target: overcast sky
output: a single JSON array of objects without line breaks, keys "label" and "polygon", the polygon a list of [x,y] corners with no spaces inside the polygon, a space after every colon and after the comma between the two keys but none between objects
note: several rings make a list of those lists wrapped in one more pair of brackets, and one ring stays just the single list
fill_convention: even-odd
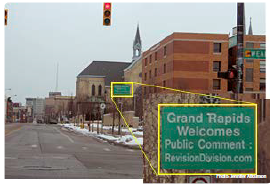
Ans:
[{"label": "overcast sky", "polygon": [[[80,72],[94,60],[131,61],[132,57],[132,46],[137,26],[139,24],[142,43],[142,50],[144,51],[164,38],[174,32],[184,32],[215,33],[228,34],[236,24],[236,3],[150,3],[112,3],[112,26],[108,27],[102,26],[103,3],[48,3],[12,3],[5,6],[9,9],[8,24],[5,28],[5,89],[11,88],[12,90],[5,90],[6,95],[17,95],[12,101],[25,103],[25,97],[47,97],[50,91],[55,91],[57,63],[59,63],[59,74],[58,91],[61,91],[63,95],[75,95],[76,77]],[[262,35],[266,34],[265,25],[265,3],[245,3],[246,25],[246,30],[248,31],[250,16],[252,19],[253,33],[257,35]]]}]

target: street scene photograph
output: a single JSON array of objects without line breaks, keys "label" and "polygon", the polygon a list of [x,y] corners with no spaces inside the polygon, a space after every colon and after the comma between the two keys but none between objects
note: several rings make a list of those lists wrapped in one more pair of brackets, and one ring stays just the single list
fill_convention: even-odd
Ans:
[{"label": "street scene photograph", "polygon": [[123,180],[133,180],[134,184],[158,183],[270,183],[270,101],[266,92],[267,75],[266,70],[266,3],[232,2],[225,3],[159,2],[93,2],[89,3],[5,3],[4,8],[4,107],[3,111],[4,127],[4,180],[25,179],[86,179]]}]

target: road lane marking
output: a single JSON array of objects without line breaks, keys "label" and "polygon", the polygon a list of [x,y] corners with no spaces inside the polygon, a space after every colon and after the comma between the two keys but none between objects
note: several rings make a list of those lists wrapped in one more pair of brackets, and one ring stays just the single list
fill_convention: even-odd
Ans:
[{"label": "road lane marking", "polygon": [[38,145],[34,144],[30,146],[33,148],[36,148],[37,146]]},{"label": "road lane marking", "polygon": [[82,147],[82,149],[87,150],[89,148],[86,147]]},{"label": "road lane marking", "polygon": [[64,147],[62,146],[57,146],[58,149],[64,149]]},{"label": "road lane marking", "polygon": [[[14,130],[12,130],[6,134],[4,135],[7,136],[15,132],[20,130],[22,128],[20,127]],[[5,128],[5,130],[6,130],[6,129]]]},{"label": "road lane marking", "polygon": [[53,128],[60,133],[62,135],[68,138],[68,140],[72,143],[74,143],[74,140],[69,137],[68,135],[64,134],[56,128]]},{"label": "road lane marking", "polygon": [[11,157],[5,157],[5,159],[17,159],[19,158]]},{"label": "road lane marking", "polygon": [[109,151],[111,150],[109,148],[105,148],[102,150]]},{"label": "road lane marking", "polygon": [[133,152],[135,151],[131,149],[126,149],[126,151]]}]

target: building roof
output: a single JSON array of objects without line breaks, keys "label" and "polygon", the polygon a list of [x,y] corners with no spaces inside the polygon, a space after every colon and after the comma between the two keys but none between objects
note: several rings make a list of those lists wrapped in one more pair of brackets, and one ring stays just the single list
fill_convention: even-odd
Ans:
[{"label": "building roof", "polygon": [[123,81],[124,69],[128,67],[131,63],[129,62],[123,62],[105,61],[93,61],[77,76],[77,78],[84,77],[105,77],[105,84],[106,86],[110,86],[110,83],[113,81]]},{"label": "building roof", "polygon": [[126,69],[125,67],[124,71],[127,71],[133,67],[136,63],[142,59],[142,55],[140,56],[131,63],[131,65],[129,65]]}]

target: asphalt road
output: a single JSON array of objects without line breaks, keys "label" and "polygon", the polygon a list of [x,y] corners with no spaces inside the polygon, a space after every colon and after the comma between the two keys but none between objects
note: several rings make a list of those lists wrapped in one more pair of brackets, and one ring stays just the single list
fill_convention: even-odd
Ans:
[{"label": "asphalt road", "polygon": [[7,132],[5,134],[5,178],[23,178],[30,179],[34,178],[53,179],[59,178],[76,179],[80,178],[85,179],[142,179],[142,169],[143,165],[142,158],[142,154],[140,150],[134,150],[123,147],[112,145],[106,142],[100,141],[96,139],[62,129],[58,125],[35,124],[10,124],[5,126]]}]

